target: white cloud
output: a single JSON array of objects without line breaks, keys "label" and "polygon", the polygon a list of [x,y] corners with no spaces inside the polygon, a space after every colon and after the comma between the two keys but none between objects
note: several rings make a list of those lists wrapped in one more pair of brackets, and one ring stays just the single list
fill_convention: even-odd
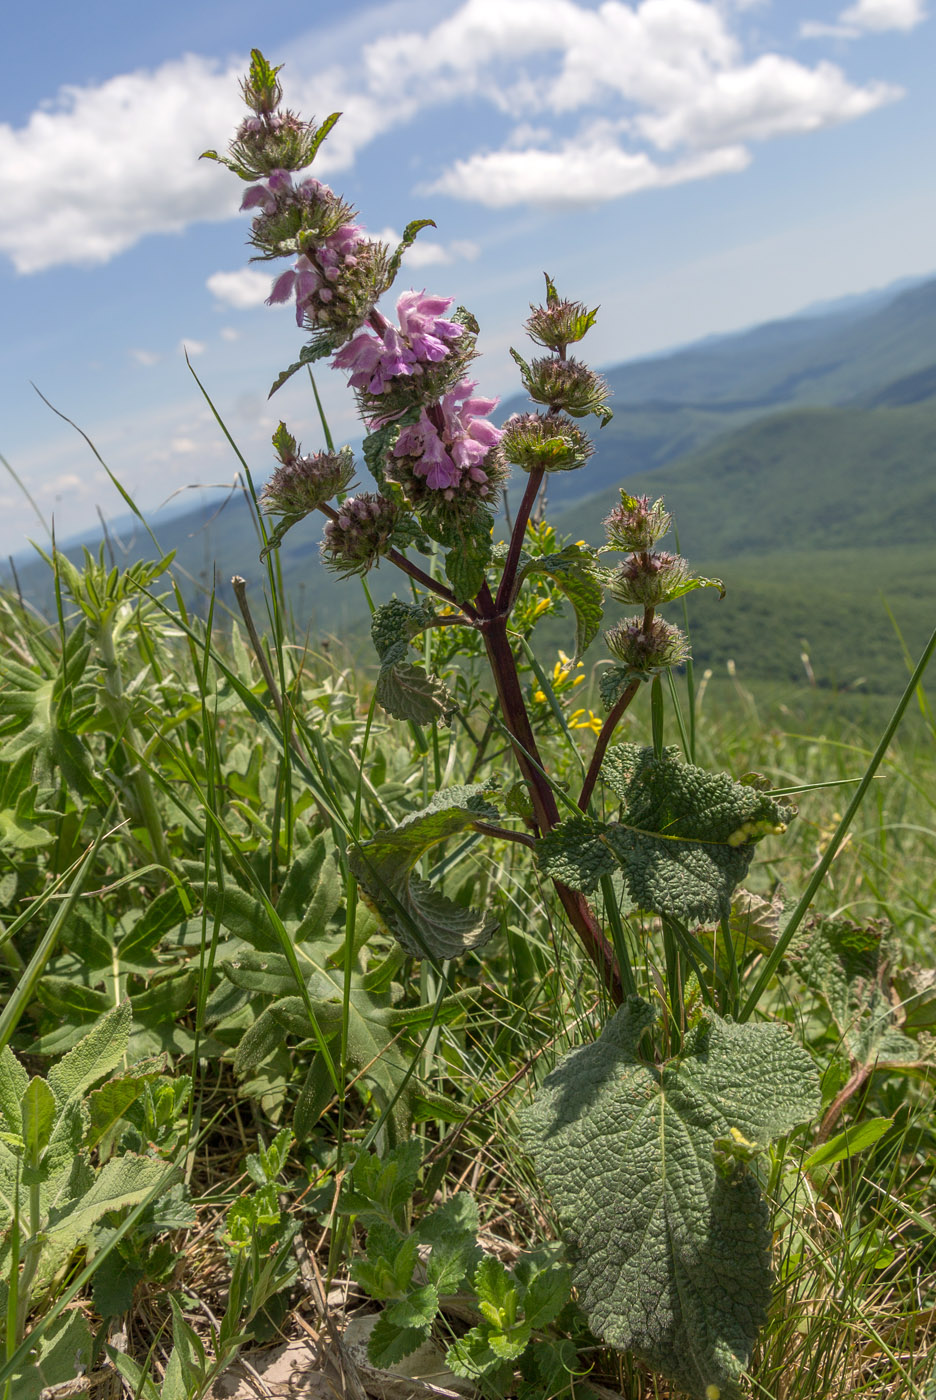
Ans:
[{"label": "white cloud", "polygon": [[[853,83],[831,63],[808,66],[778,52],[746,56],[737,12],[750,8],[748,0],[608,0],[464,0],[438,22],[421,24],[394,4],[369,10],[372,23],[386,23],[386,32],[365,43],[357,30],[348,62],[315,62],[314,45],[299,46],[289,72],[289,103],[309,115],[341,110],[344,115],[320,153],[315,170],[325,176],[350,168],[364,146],[428,108],[485,103],[512,119],[515,129],[491,155],[465,147],[448,170],[439,173],[434,187],[449,190],[461,170],[506,172],[508,152],[532,153],[542,177],[519,182],[539,199],[551,173],[575,167],[566,122],[576,115],[588,129],[600,118],[617,123],[618,141],[606,147],[613,166],[607,197],[700,175],[694,150],[709,149],[712,172],[740,166],[724,149],[855,119],[901,94],[886,82]],[[197,158],[204,148],[222,145],[243,113],[237,86],[243,66],[189,55],[156,68],[115,76],[95,86],[65,87],[18,128],[0,123],[0,247],[21,274],[60,265],[104,263],[151,233],[178,232],[194,222],[233,218],[242,192],[226,169]],[[922,0],[857,0],[839,16],[839,26],[864,31],[911,28],[924,17]],[[242,273],[216,273],[212,290],[223,303],[243,307],[260,303],[259,282]],[[410,256],[411,266],[463,256],[453,246],[424,242]],[[659,166],[646,151],[647,145],[674,154],[668,166]],[[589,200],[597,197],[584,173],[575,178]],[[503,182],[497,202],[508,202]]]},{"label": "white cloud", "polygon": [[627,153],[609,140],[590,143],[569,143],[556,152],[537,149],[502,151],[477,155],[457,163],[430,188],[457,198],[474,200],[493,208],[524,202],[557,208],[572,205],[597,203],[650,189],[742,170],[750,161],[749,153],[741,146],[723,147],[665,165],[658,164],[645,152]]},{"label": "white cloud", "polygon": [[[458,96],[484,97],[511,115],[560,118],[579,112],[587,123],[578,140],[543,138],[542,128],[515,131],[498,150],[460,158],[427,187],[494,206],[528,201],[555,204],[615,198],[644,189],[743,168],[749,157],[743,148],[750,142],[806,132],[857,118],[902,95],[898,88],[879,81],[856,87],[830,62],[811,67],[781,54],[767,53],[747,62],[726,6],[705,0],[644,0],[639,5],[607,0],[595,10],[569,0],[467,0],[454,14],[426,33],[397,34],[374,41],[364,53],[370,91],[379,94],[423,92],[426,102],[440,102]],[[617,136],[594,139],[596,108]],[[664,166],[642,148],[646,143],[676,157]],[[705,161],[690,154],[707,150]]]},{"label": "white cloud", "polygon": [[178,342],[178,350],[181,355],[190,357],[190,358],[204,353],[207,348],[205,342],[184,338]]},{"label": "white cloud", "polygon": [[861,29],[871,31],[901,30],[910,31],[926,18],[923,0],[857,0],[857,2],[842,12],[839,17],[841,23],[857,26]]},{"label": "white cloud", "polygon": [[834,23],[807,20],[801,22],[799,28],[799,37],[805,39],[822,39],[826,38],[841,39],[854,39],[861,36],[861,31],[851,26]]},{"label": "white cloud", "polygon": [[160,361],[161,357],[159,353],[143,349],[131,349],[129,353],[132,359],[138,364],[147,368],[152,367]]},{"label": "white cloud", "polygon": [[748,66],[717,74],[690,99],[665,113],[639,117],[639,127],[658,148],[669,150],[682,146],[706,147],[731,142],[763,140],[784,135],[805,133],[860,117],[903,95],[901,89],[882,83],[871,83],[861,89],[851,86],[837,66],[824,61],[812,69],[776,54],[765,54]]},{"label": "white cloud", "polygon": [[0,180],[5,194],[0,209],[0,250],[8,254],[19,272],[28,273],[64,263],[89,264],[105,262],[149,233],[179,231],[193,221],[229,218],[239,203],[238,183],[224,168],[197,158],[206,147],[216,146],[239,120],[238,66],[223,70],[212,61],[188,55],[154,70],[119,75],[96,87],[64,87],[53,102],[34,112],[23,128],[0,125]]},{"label": "white cloud", "polygon": [[235,342],[241,338],[241,332],[233,327],[226,326],[221,328],[220,335],[222,340],[229,342]]},{"label": "white cloud", "polygon": [[[415,241],[404,254],[403,265],[414,270],[436,265],[449,265],[458,260],[475,261],[480,253],[479,245],[469,240],[453,240],[445,244],[425,238],[420,233]],[[392,248],[399,244],[401,235],[393,229],[388,227],[373,235],[375,239],[387,243]]]},{"label": "white cloud", "polygon": [[247,309],[262,305],[270,293],[273,281],[268,273],[263,273],[251,268],[246,268],[233,272],[217,272],[208,277],[206,284],[207,288],[219,301],[238,309]]}]

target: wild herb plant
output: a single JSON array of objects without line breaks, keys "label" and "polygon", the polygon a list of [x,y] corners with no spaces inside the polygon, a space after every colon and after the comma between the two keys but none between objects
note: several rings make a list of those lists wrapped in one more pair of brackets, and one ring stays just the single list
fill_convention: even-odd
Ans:
[{"label": "wild herb plant", "polygon": [[[314,510],[326,515],[322,560],[341,576],[365,575],[384,560],[408,574],[411,597],[374,608],[371,631],[380,666],[373,698],[390,716],[417,725],[450,725],[459,706],[439,673],[411,656],[413,643],[434,629],[459,629],[462,654],[485,654],[497,702],[489,717],[517,764],[516,781],[441,786],[424,808],[351,847],[348,865],[361,893],[406,954],[439,966],[485,947],[498,920],[449,896],[421,873],[428,852],[473,834],[528,846],[587,954],[615,1011],[596,1042],[573,1053],[548,1076],[524,1124],[525,1139],[569,1233],[575,1285],[596,1335],[639,1356],[703,1400],[734,1394],[770,1302],[769,1230],[758,1162],[815,1116],[821,1103],[814,1063],[783,1026],[747,1024],[766,984],[763,976],[745,1002],[742,987],[750,953],[731,931],[732,903],[761,838],[783,834],[795,811],[756,773],[740,782],[704,771],[664,741],[664,678],[689,657],[687,638],[659,610],[695,590],[722,584],[693,576],[686,559],[656,548],[672,525],[663,503],[622,493],[599,550],[577,542],[543,552],[535,525],[551,472],[583,469],[593,448],[578,420],[610,418],[605,382],[570,351],[593,326],[598,311],[562,298],[547,275],[545,304],[532,307],[525,330],[543,354],[529,361],[512,351],[534,409],[496,428],[487,418],[495,406],[467,376],[480,330],[472,314],[446,298],[410,291],[398,298],[396,326],[376,308],[425,220],[409,224],[397,249],[367,238],[346,201],[305,172],[338,116],[317,127],[283,108],[278,72],[256,51],[242,91],[250,112],[222,161],[250,186],[241,207],[256,210],[250,240],[262,259],[296,259],[275,281],[269,302],[295,301],[297,323],[311,334],[299,357],[272,387],[325,356],[348,373],[365,429],[363,456],[379,490],[349,495],[355,468],[350,448],[306,454],[283,422],[272,439],[280,464],[264,490],[264,508],[279,518],[266,550]],[[640,609],[603,633],[615,663],[601,678],[605,712],[575,801],[552,773],[538,742],[520,675],[538,610],[518,632],[514,611],[545,580],[570,603],[576,624],[574,664],[598,632],[606,598]],[[620,897],[659,920],[662,955],[655,1006],[638,995],[639,972],[619,909]],[[651,743],[611,743],[639,689],[650,684]],[[506,545],[493,543],[500,493],[514,467],[527,477]],[[383,1315],[381,1337],[402,1307],[415,1344],[433,1309],[417,1325],[413,1296]],[[544,676],[541,688],[568,734],[560,704]],[[600,891],[612,938],[587,898]],[[792,920],[773,951],[776,965],[796,929]],[[695,931],[707,925],[719,930],[712,945]],[[365,1270],[373,1290],[380,1268],[373,1258]],[[406,1287],[381,1254],[393,1288]],[[613,568],[603,562],[609,551],[627,556]]]},{"label": "wild herb plant", "polygon": [[[921,750],[906,759],[892,744],[903,709],[920,687],[925,654],[877,747],[851,735],[813,740],[770,731],[737,683],[740,720],[695,687],[686,635],[660,612],[702,587],[721,588],[660,547],[672,525],[663,503],[622,494],[599,548],[557,537],[544,512],[553,470],[586,470],[591,446],[581,421],[608,416],[602,381],[573,354],[598,312],[561,298],[551,279],[526,325],[538,349],[517,363],[534,408],[498,428],[469,374],[479,330],[470,314],[427,292],[403,292],[394,325],[377,310],[421,221],[394,251],[367,237],[342,198],[303,173],[335,119],[317,127],[282,109],[277,74],[257,52],[244,88],[250,111],[226,160],[246,183],[257,255],[291,260],[271,299],[293,300],[310,342],[278,382],[322,357],[349,373],[365,425],[366,490],[348,448],[306,454],[285,424],[273,436],[279,460],[256,519],[269,573],[269,643],[244,607],[247,641],[211,598],[202,617],[188,611],[165,554],[126,569],[52,552],[57,614],[50,625],[11,595],[0,596],[0,954],[6,1231],[0,1246],[8,1306],[0,1382],[16,1400],[75,1377],[76,1364],[116,1368],[136,1394],[195,1400],[242,1348],[288,1327],[303,1239],[320,1244],[321,1276],[379,1301],[370,1359],[382,1366],[430,1339],[485,1396],[585,1396],[590,1368],[630,1398],[671,1392],[769,1397],[926,1396],[933,1383],[934,1125],[927,1092],[936,1004],[931,970],[908,964],[890,924],[923,956],[932,916],[932,796]],[[322,558],[340,576],[401,568],[405,595],[373,609],[376,682],[351,660],[315,656],[287,624],[276,546],[312,510],[326,516]],[[62,1109],[56,1088],[118,1026],[119,1060]],[[594,694],[581,661],[613,603],[604,638],[611,659]],[[540,626],[570,608],[568,651],[547,660]],[[142,1165],[158,1184],[148,1194],[100,1197]],[[526,486],[503,543],[501,505],[510,469]],[[26,1055],[53,1063],[29,1080]],[[328,1311],[307,1268],[301,1285]],[[123,1317],[128,1339],[105,1346]],[[853,820],[869,794],[865,831]]]}]

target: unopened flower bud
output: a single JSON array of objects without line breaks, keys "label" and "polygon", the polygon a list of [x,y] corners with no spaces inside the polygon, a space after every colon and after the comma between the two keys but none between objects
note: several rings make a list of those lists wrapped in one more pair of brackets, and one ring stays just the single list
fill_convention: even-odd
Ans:
[{"label": "unopened flower bud", "polygon": [[603,523],[609,543],[615,549],[630,551],[646,551],[652,549],[654,544],[668,532],[673,518],[664,510],[662,497],[651,504],[648,496],[634,497],[621,489],[621,505],[613,509]]},{"label": "unopened flower bud", "polygon": [[556,412],[542,415],[532,413],[513,416],[507,422],[498,452],[504,459],[528,472],[540,469],[550,472],[572,470],[584,465],[594,450],[590,439],[568,418]]},{"label": "unopened flower bud", "polygon": [[364,493],[347,499],[341,504],[337,518],[327,522],[321,548],[325,564],[343,576],[366,573],[390,549],[394,530],[399,522],[400,508],[393,500],[379,495]]},{"label": "unopened flower bud", "polygon": [[589,311],[583,303],[561,300],[547,273],[546,277],[547,295],[547,306],[531,306],[531,315],[525,323],[525,327],[530,337],[535,343],[564,355],[568,345],[580,341],[595,322],[598,308]]},{"label": "unopened flower bud", "polygon": [[612,654],[627,667],[640,674],[649,674],[680,664],[690,656],[688,640],[678,628],[659,618],[654,619],[649,629],[645,629],[643,618],[635,617],[621,621],[604,634],[605,641]]},{"label": "unopened flower bud", "polygon": [[533,360],[523,373],[524,386],[533,400],[564,411],[575,418],[594,413],[605,420],[611,416],[606,402],[610,392],[608,385],[598,373],[573,358],[565,360],[550,356]]},{"label": "unopened flower bud", "polygon": [[316,509],[347,488],[354,474],[354,460],[349,446],[336,453],[322,452],[302,457],[295,441],[282,424],[274,437],[274,444],[278,449],[281,463],[264,487],[260,500],[266,513],[301,517]]},{"label": "unopened flower bud", "polygon": [[683,557],[664,552],[656,553],[641,552],[634,554],[616,569],[607,582],[608,592],[619,602],[653,608],[680,594],[690,572],[688,563]]}]

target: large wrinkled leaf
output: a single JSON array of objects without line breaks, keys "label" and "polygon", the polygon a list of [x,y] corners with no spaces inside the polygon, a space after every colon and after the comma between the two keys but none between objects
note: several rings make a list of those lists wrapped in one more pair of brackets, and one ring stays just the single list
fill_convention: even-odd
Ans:
[{"label": "large wrinkled leaf", "polygon": [[393,831],[383,832],[349,851],[349,865],[362,891],[388,929],[412,957],[455,958],[486,943],[498,926],[498,920],[479,911],[459,905],[413,872],[422,856],[436,844],[468,831],[475,822],[493,820],[499,813],[483,798],[483,785],[446,788],[435,795],[427,808],[406,818]]},{"label": "large wrinkled leaf", "polygon": [[548,575],[563,592],[573,609],[576,622],[575,661],[584,652],[597,635],[603,612],[603,595],[601,587],[592,574],[593,559],[589,551],[573,544],[556,553],[530,558],[524,558],[518,571],[518,583],[538,574]]},{"label": "large wrinkled leaf", "polygon": [[687,925],[729,917],[732,893],[748,872],[755,844],[763,835],[783,832],[794,810],[753,788],[682,762],[677,748],[668,748],[660,758],[650,749],[624,743],[609,750],[602,768],[602,777],[624,804],[619,822],[604,823],[576,816],[560,823],[537,844],[540,866],[547,874],[587,893],[596,888],[601,878],[620,865],[631,898],[637,906]]},{"label": "large wrinkled leaf", "polygon": [[820,998],[830,1014],[837,1036],[854,1067],[888,1063],[913,1064],[920,1058],[918,1046],[899,1029],[897,1012],[890,999],[890,977],[895,955],[899,952],[892,930],[886,925],[859,926],[846,920],[827,919],[814,926],[794,960],[799,975]]},{"label": "large wrinkled leaf", "polygon": [[819,1108],[818,1082],[810,1058],[779,1025],[736,1025],[712,1015],[689,1035],[682,1057],[661,1067],[641,1061],[637,1048],[655,1013],[636,996],[623,1005],[595,1043],[571,1052],[550,1075],[525,1119],[524,1130],[538,1171],[568,1229],[573,1253],[573,1277],[591,1328],[608,1344],[633,1351],[700,1400],[738,1396],[738,1378],[749,1357],[770,1297],[768,1212],[755,1178],[731,1144],[763,1144],[810,1118]]}]

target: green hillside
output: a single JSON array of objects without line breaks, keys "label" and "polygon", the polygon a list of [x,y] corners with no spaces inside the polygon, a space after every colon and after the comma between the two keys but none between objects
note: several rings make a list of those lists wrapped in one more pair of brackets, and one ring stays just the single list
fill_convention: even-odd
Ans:
[{"label": "green hillside", "polygon": [[[628,490],[666,496],[668,506],[676,512],[682,548],[696,559],[727,559],[742,553],[780,550],[873,548],[875,552],[898,546],[936,544],[936,399],[897,409],[804,409],[773,415],[735,433],[721,442],[653,472],[623,477]],[[592,538],[618,496],[614,488],[590,496],[561,516],[564,530]]]},{"label": "green hillside", "polygon": [[[596,454],[583,471],[550,478],[550,514],[564,533],[596,542],[622,480],[635,493],[664,494],[677,519],[681,547],[699,572],[723,576],[730,590],[722,603],[709,594],[689,600],[696,661],[719,668],[731,657],[753,678],[783,683],[805,681],[804,650],[819,686],[890,694],[902,684],[903,659],[881,601],[890,603],[912,647],[919,645],[936,620],[936,280],[900,292],[820,315],[774,323],[608,371],[616,417],[596,438]],[[244,574],[262,623],[264,578],[256,529],[243,495],[235,495],[221,508],[208,506],[155,523],[162,549],[174,549],[191,606],[203,607],[213,584],[221,607],[235,607],[229,577]],[[359,646],[369,617],[362,589],[330,577],[319,561],[320,523],[313,519],[290,532],[277,558],[297,622],[317,638],[330,635]],[[23,592],[51,609],[52,595],[46,566],[18,561]],[[137,525],[110,542],[116,564],[153,554],[153,546]],[[407,589],[404,581],[387,566],[367,580],[377,602]],[[568,645],[568,624],[557,619],[547,622],[543,645]],[[504,414],[527,405],[519,399],[503,405]]]},{"label": "green hillside", "polygon": [[[699,573],[719,575],[729,587],[724,601],[697,594],[690,600],[694,658],[701,664],[718,667],[732,657],[752,676],[786,681],[807,678],[801,654],[805,650],[819,685],[892,693],[904,683],[901,647],[887,620],[885,602],[891,607],[911,647],[920,647],[936,621],[936,400],[899,409],[805,409],[774,415],[664,469],[625,479],[629,491],[663,496],[676,517],[680,546]],[[599,539],[602,520],[618,499],[616,489],[592,495],[556,518],[563,534]]]}]

